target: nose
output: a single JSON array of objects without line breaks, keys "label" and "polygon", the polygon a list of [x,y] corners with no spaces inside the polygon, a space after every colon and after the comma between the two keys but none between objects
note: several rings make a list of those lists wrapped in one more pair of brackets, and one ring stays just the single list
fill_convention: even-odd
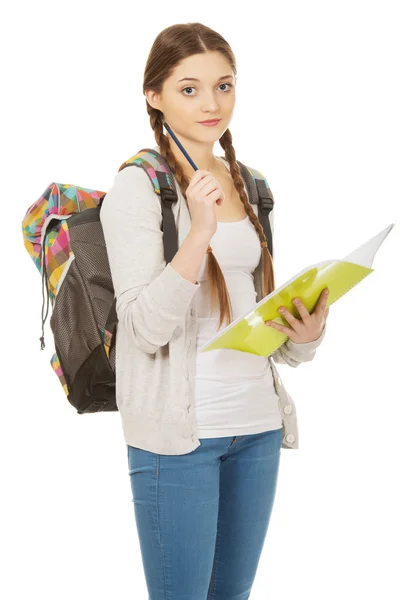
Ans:
[{"label": "nose", "polygon": [[214,91],[212,91],[208,93],[207,92],[205,93],[204,98],[202,105],[202,108],[203,112],[216,113],[218,113],[218,110],[219,106],[217,101],[215,95]]}]

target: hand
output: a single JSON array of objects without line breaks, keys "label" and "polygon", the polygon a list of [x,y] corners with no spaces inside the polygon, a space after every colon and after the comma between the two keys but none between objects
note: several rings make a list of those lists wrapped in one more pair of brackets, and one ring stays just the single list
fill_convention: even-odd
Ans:
[{"label": "hand", "polygon": [[216,232],[217,226],[217,222],[216,205],[220,206],[224,199],[224,193],[219,183],[210,171],[198,169],[191,179],[186,191],[186,196],[191,219],[191,230],[206,236],[210,240]]},{"label": "hand", "polygon": [[320,336],[324,328],[327,317],[329,313],[329,308],[326,308],[327,299],[329,294],[329,289],[325,288],[321,293],[316,308],[311,315],[298,297],[292,300],[299,312],[301,319],[295,318],[285,307],[280,307],[279,312],[291,326],[291,328],[279,324],[272,321],[265,321],[265,324],[274,328],[286,335],[295,343],[306,343],[316,341]]}]

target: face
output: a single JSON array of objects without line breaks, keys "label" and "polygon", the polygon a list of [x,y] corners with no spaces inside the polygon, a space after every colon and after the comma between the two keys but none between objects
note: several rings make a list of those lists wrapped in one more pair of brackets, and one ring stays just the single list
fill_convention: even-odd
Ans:
[{"label": "face", "polygon": [[[157,94],[149,90],[145,91],[149,105],[163,112],[166,121],[183,145],[190,147],[200,144],[209,150],[228,128],[233,114],[235,102],[235,87],[236,83],[233,71],[228,60],[220,52],[209,52],[190,56],[177,65],[171,76],[164,83],[161,94]],[[203,126],[199,121],[221,119],[217,125],[212,127]],[[197,81],[185,78],[195,78]]]}]

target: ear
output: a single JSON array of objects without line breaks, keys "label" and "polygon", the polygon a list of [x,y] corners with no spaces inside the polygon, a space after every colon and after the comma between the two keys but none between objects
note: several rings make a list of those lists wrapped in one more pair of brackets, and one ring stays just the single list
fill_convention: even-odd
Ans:
[{"label": "ear", "polygon": [[160,110],[162,113],[162,110],[160,104],[160,100],[159,95],[158,93],[151,90],[146,90],[145,93],[147,101],[150,105],[151,107]]}]

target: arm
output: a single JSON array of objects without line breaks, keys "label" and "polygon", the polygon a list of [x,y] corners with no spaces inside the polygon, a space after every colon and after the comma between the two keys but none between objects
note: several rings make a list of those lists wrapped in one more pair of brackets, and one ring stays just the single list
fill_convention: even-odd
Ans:
[{"label": "arm", "polygon": [[[318,348],[325,336],[326,330],[326,323],[319,338],[314,341],[306,343],[295,343],[289,337],[275,352],[270,355],[273,359],[275,363],[287,364],[288,365],[295,368],[304,362],[308,362],[312,361]],[[271,226],[272,234],[274,237],[274,212],[276,208],[274,207],[269,216]],[[274,258],[275,256],[275,245],[274,247]]]},{"label": "arm", "polygon": [[[200,287],[200,283],[191,281],[180,275],[172,266],[172,261],[166,265],[164,256],[161,204],[145,171],[132,165],[118,172],[111,188],[104,199],[100,212],[100,220],[102,225],[116,299],[116,309],[119,323],[118,328],[123,327],[133,338],[136,345],[145,352],[154,354],[160,346],[164,346],[169,342],[176,327],[183,324],[193,296]],[[185,254],[185,248],[196,246],[198,254],[204,256],[208,244],[188,235],[175,256]]]}]

